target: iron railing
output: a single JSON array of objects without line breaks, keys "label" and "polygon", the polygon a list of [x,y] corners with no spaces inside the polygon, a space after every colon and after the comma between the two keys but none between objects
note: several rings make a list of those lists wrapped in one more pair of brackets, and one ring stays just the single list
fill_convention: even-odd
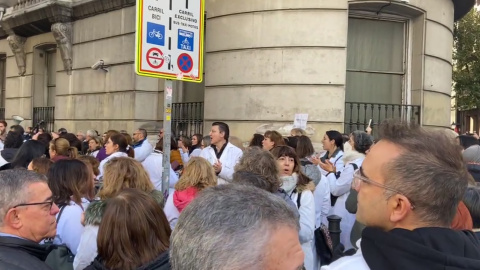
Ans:
[{"label": "iron railing", "polygon": [[350,102],[346,102],[345,107],[345,133],[348,134],[356,130],[365,130],[369,123],[370,119],[372,119],[371,125],[375,132],[375,127],[383,121],[387,119],[397,119],[403,121],[413,122],[420,124],[421,107],[416,105],[389,104],[371,103]]},{"label": "iron railing", "polygon": [[203,112],[204,114],[203,102],[191,102],[187,103],[172,103],[172,134],[175,136],[180,136],[182,135],[191,137],[194,134],[203,134]]},{"label": "iron railing", "polygon": [[5,120],[5,108],[0,108],[0,120]]},{"label": "iron railing", "polygon": [[37,126],[38,125],[43,128],[48,132],[54,131],[54,125],[55,119],[54,115],[55,107],[34,107],[33,110],[33,126]]}]

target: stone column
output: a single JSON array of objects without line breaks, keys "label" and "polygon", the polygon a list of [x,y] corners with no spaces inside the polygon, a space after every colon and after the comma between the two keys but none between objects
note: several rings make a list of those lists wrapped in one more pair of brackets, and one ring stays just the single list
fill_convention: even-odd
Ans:
[{"label": "stone column", "polygon": [[205,130],[209,130],[210,123],[217,120],[226,121],[230,126],[232,134],[247,141],[256,130],[275,129],[285,134],[289,133],[296,113],[309,113],[308,126],[314,140],[319,141],[327,129],[343,130],[346,65],[346,53],[348,22],[348,0],[324,1],[294,0],[274,1],[242,0],[206,0],[207,11],[205,80]]}]

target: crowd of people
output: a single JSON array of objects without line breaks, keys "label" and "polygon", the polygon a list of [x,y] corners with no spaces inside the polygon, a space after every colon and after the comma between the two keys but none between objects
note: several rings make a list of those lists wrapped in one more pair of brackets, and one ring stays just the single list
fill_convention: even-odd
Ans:
[{"label": "crowd of people", "polygon": [[[102,134],[94,130],[73,134],[64,129],[50,133],[14,125],[7,132],[7,122],[0,120],[0,269],[95,270],[143,269],[208,270],[266,269],[270,270],[395,269],[480,269],[480,141],[473,136],[463,135],[453,138],[445,132],[428,130],[406,123],[387,121],[378,127],[376,138],[371,135],[372,129],[344,134],[332,129],[323,135],[322,149],[315,149],[310,137],[302,129],[293,129],[287,138],[273,130],[254,135],[248,145],[230,134],[229,126],[223,122],[213,122],[208,136],[197,134],[172,138],[170,157],[170,184],[168,192],[162,191],[163,129],[154,145],[149,141],[147,131],[140,128],[133,132],[110,130]],[[341,219],[338,244],[328,228],[332,219]]]}]

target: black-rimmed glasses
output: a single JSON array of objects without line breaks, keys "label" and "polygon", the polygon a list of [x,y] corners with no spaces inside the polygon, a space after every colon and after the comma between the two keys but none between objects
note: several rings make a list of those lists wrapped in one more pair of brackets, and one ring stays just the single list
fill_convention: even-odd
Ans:
[{"label": "black-rimmed glasses", "polygon": [[15,208],[23,206],[29,206],[40,205],[44,205],[48,204],[49,205],[49,209],[51,209],[53,205],[54,201],[53,200],[51,201],[42,202],[34,203],[29,203],[19,204],[11,208]]}]

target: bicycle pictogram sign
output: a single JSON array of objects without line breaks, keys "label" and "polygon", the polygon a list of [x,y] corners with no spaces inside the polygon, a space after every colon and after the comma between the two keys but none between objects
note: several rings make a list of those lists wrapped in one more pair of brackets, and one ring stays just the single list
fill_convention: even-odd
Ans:
[{"label": "bicycle pictogram sign", "polygon": [[183,72],[183,73],[187,73],[190,72],[193,68],[193,60],[191,56],[185,53],[182,53],[178,58],[177,63],[179,70]]}]

